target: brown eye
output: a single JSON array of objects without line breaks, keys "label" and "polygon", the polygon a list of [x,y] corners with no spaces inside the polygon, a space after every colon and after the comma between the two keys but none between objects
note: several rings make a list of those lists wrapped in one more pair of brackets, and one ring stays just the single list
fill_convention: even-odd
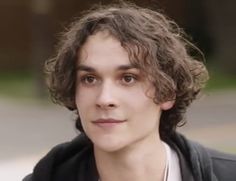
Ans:
[{"label": "brown eye", "polygon": [[90,75],[86,75],[82,77],[81,80],[82,83],[90,85],[95,84],[97,80],[95,76]]},{"label": "brown eye", "polygon": [[133,77],[131,76],[125,76],[124,79],[124,81],[128,83],[133,81]]},{"label": "brown eye", "polygon": [[125,84],[130,84],[134,83],[137,79],[135,75],[129,74],[125,75],[122,77],[122,82]]}]

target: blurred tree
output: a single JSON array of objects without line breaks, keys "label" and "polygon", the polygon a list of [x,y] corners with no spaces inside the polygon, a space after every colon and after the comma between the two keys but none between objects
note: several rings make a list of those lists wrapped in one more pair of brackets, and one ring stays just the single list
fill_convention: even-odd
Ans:
[{"label": "blurred tree", "polygon": [[209,27],[215,40],[215,49],[214,53],[215,53],[213,58],[216,62],[220,69],[224,71],[225,72],[236,75],[236,37],[235,39],[236,33],[236,13],[235,9],[236,5],[236,1],[234,0],[217,1],[211,0],[206,0],[205,3],[208,9],[207,14],[209,18]]},{"label": "blurred tree", "polygon": [[[71,1],[59,0],[55,1],[51,0],[6,0],[0,2],[0,19],[2,23],[0,30],[0,71],[6,71],[27,70],[31,68],[29,65],[30,59],[35,72],[36,86],[38,91],[38,95],[44,95],[44,82],[42,68],[44,61],[52,55],[53,45],[56,40],[56,37],[73,18],[79,15],[81,11],[90,8],[92,4],[98,3],[98,0],[89,0],[85,1],[79,0],[69,0]],[[218,63],[221,69],[231,73],[236,74],[236,64],[234,63],[236,55],[236,40],[234,37],[236,30],[236,20],[235,22],[236,13],[235,9],[236,5],[236,1],[232,0],[219,1],[207,0],[180,0],[176,1],[166,0],[127,0],[138,4],[138,5],[151,7],[154,9],[163,9],[166,14],[175,20],[192,36],[195,43],[206,53],[213,53],[212,63]],[[112,0],[100,0],[100,4],[106,4],[112,2]]]},{"label": "blurred tree", "polygon": [[207,7],[205,4],[205,0],[201,0],[195,1],[197,0],[190,0],[192,1],[187,1],[185,2],[186,8],[186,15],[188,15],[184,18],[186,19],[186,24],[184,25],[186,32],[192,36],[192,40],[203,52],[206,56],[210,56],[213,52],[213,38],[210,33],[209,28],[209,20],[207,16]]},{"label": "blurred tree", "polygon": [[28,55],[30,50],[29,43],[30,39],[29,37],[30,31],[28,27],[29,22],[29,18],[30,12],[26,0],[19,1],[17,0],[1,0],[0,3],[0,41],[0,73],[4,72],[15,71],[22,71],[27,69],[25,65],[29,64],[29,59]]},{"label": "blurred tree", "polygon": [[43,72],[43,67],[45,60],[49,58],[52,51],[53,43],[52,34],[53,36],[52,22],[53,22],[51,17],[52,5],[52,1],[50,0],[31,0],[31,14],[32,12],[31,18],[32,16],[31,27],[32,36],[31,45],[31,56],[33,71],[35,78],[35,89],[38,96],[42,97],[46,95],[45,92],[46,91]]}]

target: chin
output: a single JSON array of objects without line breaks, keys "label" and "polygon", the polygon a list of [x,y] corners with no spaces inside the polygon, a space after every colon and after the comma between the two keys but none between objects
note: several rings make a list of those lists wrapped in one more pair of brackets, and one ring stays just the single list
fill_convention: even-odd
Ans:
[{"label": "chin", "polygon": [[110,146],[100,145],[96,145],[96,149],[102,150],[103,152],[112,153],[116,152],[120,150],[121,150],[122,147],[116,146],[112,146],[108,145]]},{"label": "chin", "polygon": [[105,152],[116,152],[120,150],[125,147],[125,143],[120,140],[113,139],[109,139],[103,138],[105,139],[99,139],[99,141],[98,138],[97,138],[93,140],[92,141],[95,147],[95,149],[99,149]]}]

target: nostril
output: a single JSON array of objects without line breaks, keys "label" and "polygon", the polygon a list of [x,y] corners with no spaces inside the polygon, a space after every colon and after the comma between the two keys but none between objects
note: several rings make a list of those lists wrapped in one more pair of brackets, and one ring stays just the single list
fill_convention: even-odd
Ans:
[{"label": "nostril", "polygon": [[115,104],[111,103],[109,104],[97,104],[97,107],[104,109],[114,108],[117,106]]},{"label": "nostril", "polygon": [[108,104],[108,107],[115,107],[115,105],[113,104]]}]

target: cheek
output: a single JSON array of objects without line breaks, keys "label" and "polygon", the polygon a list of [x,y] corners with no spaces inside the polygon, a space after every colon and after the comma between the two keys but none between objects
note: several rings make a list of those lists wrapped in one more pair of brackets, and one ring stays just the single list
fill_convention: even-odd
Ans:
[{"label": "cheek", "polygon": [[134,114],[138,117],[145,119],[153,119],[158,120],[158,119],[160,115],[160,106],[155,104],[152,99],[151,96],[148,95],[142,91],[137,91],[139,92],[132,92],[134,93],[126,97],[126,103],[129,104],[130,108]]},{"label": "cheek", "polygon": [[90,107],[92,100],[90,99],[92,99],[91,95],[87,92],[82,89],[79,90],[81,91],[76,90],[75,101],[76,101],[76,105],[78,112],[78,114],[80,118],[83,129],[87,134],[88,130],[88,125],[87,123],[90,118],[91,114],[90,115],[91,105]]},{"label": "cheek", "polygon": [[142,89],[138,89],[134,91],[129,91],[127,95],[126,93],[124,100],[134,108],[137,109],[141,109],[141,110],[149,107],[150,106],[154,106],[154,104],[152,98],[147,95],[147,93],[145,93]]},{"label": "cheek", "polygon": [[90,104],[92,100],[92,96],[90,95],[93,95],[88,93],[90,92],[83,90],[85,89],[78,89],[77,88],[76,93],[75,99],[77,108],[79,111],[80,112],[81,112],[87,109],[85,108]]},{"label": "cheek", "polygon": [[77,108],[81,106],[80,105],[79,103],[83,101],[81,99],[84,97],[80,94],[82,94],[81,91],[77,90],[79,89],[77,87],[75,94],[75,100]]}]

